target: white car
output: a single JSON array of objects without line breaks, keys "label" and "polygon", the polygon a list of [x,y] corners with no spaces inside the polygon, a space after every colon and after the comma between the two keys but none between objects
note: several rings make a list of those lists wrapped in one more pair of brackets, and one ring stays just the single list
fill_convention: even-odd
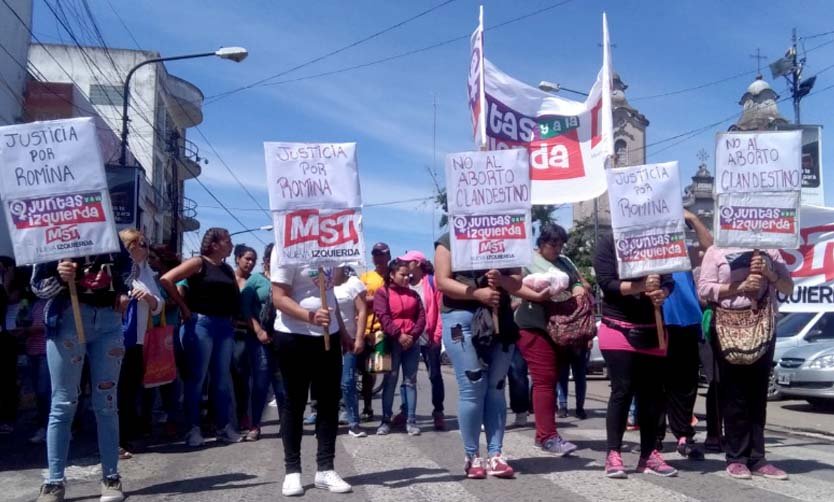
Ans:
[{"label": "white car", "polygon": [[[778,362],[788,350],[815,342],[828,341],[834,341],[834,312],[826,312],[824,313],[790,313],[783,316],[777,321],[775,333],[776,339],[776,345],[773,363],[775,367]],[[782,399],[782,392],[776,383],[776,379],[772,372],[768,392],[768,400]]]}]

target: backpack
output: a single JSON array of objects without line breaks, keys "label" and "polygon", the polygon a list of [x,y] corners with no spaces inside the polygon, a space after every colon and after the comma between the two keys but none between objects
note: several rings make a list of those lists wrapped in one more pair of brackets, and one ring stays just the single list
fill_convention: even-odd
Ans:
[{"label": "backpack", "polygon": [[593,306],[588,294],[573,297],[561,302],[553,302],[549,301],[545,303],[545,310],[547,318],[547,331],[552,340],[559,346],[570,346],[581,347],[596,335],[596,328],[593,313]]}]

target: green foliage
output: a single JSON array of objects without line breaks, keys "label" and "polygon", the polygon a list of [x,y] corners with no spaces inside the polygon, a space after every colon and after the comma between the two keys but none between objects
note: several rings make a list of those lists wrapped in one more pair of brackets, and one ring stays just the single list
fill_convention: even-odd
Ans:
[{"label": "green foliage", "polygon": [[593,256],[595,244],[593,219],[586,218],[575,223],[569,234],[569,238],[563,249],[563,253],[567,256],[574,262],[588,282],[595,286],[596,282],[595,275],[593,272]]}]

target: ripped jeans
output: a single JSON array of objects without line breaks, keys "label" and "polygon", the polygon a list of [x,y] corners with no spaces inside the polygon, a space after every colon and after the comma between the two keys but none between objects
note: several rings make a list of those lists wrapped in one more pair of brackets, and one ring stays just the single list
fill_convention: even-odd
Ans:
[{"label": "ripped jeans", "polygon": [[84,345],[79,344],[72,309],[68,307],[61,316],[59,325],[56,330],[50,330],[47,342],[47,358],[52,385],[52,398],[47,433],[48,483],[62,483],[68,456],[71,426],[78,405],[79,387],[85,357],[88,357],[92,386],[92,401],[97,423],[98,444],[104,479],[118,476],[119,427],[118,423],[117,384],[124,352],[124,345],[120,314],[111,308],[97,308],[82,304],[80,308],[86,341]]},{"label": "ripped jeans", "polygon": [[506,402],[504,386],[515,346],[511,345],[505,353],[501,343],[495,343],[483,368],[471,340],[471,323],[473,316],[472,311],[456,310],[442,314],[443,340],[448,355],[454,368],[459,390],[459,425],[466,455],[471,457],[479,454],[479,442],[482,424],[486,434],[488,455],[491,456],[502,452],[506,417]]}]

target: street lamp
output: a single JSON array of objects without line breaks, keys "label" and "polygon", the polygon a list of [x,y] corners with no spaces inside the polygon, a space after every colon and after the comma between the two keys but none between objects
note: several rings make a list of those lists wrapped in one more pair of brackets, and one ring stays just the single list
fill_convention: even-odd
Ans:
[{"label": "street lamp", "polygon": [[265,225],[259,227],[241,230],[241,231],[234,232],[229,234],[230,237],[236,235],[257,231],[269,231],[273,230],[273,225]]},{"label": "street lamp", "polygon": [[123,97],[122,124],[120,160],[119,163],[121,167],[126,167],[126,154],[127,146],[128,124],[129,86],[132,77],[136,70],[148,64],[175,60],[190,59],[214,56],[230,60],[236,62],[240,62],[248,56],[248,52],[245,48],[239,47],[225,47],[212,52],[148,59],[134,66],[128,73],[125,80],[123,88]]},{"label": "street lamp", "polygon": [[538,88],[543,91],[555,94],[561,91],[569,92],[587,97],[588,93],[583,92],[574,90],[561,86],[561,84],[543,80],[538,84]]}]

